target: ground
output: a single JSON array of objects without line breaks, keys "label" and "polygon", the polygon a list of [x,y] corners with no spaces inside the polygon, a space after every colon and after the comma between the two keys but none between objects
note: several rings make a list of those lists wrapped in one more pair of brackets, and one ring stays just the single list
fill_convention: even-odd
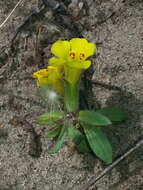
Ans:
[{"label": "ground", "polygon": [[[16,10],[4,26],[0,30],[0,85],[1,89],[0,98],[0,190],[78,190],[87,183],[92,176],[98,176],[107,166],[94,156],[90,155],[83,155],[71,150],[67,141],[62,148],[57,154],[49,155],[48,152],[52,142],[46,138],[46,129],[34,122],[35,118],[46,110],[45,106],[41,102],[37,97],[35,81],[31,77],[32,73],[38,69],[44,67],[51,56],[49,49],[52,43],[59,39],[69,39],[73,37],[84,37],[97,45],[97,50],[95,56],[91,59],[97,64],[94,64],[94,73],[92,79],[94,100],[99,106],[116,105],[122,107],[128,114],[128,120],[122,124],[106,128],[105,132],[111,141],[113,149],[114,160],[123,154],[143,137],[143,49],[143,0],[92,0],[44,1],[37,0],[29,1],[25,0]],[[142,147],[130,155],[89,189],[106,190],[143,190],[143,149]],[[19,0],[0,0],[0,22],[1,24]],[[31,134],[30,127],[34,127],[35,133]]]}]

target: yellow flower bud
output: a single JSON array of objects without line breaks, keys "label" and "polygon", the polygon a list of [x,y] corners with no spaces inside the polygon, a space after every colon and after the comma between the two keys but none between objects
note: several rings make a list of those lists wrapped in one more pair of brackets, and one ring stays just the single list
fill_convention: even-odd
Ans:
[{"label": "yellow flower bud", "polygon": [[63,90],[62,80],[62,76],[58,68],[57,67],[49,66],[48,65],[47,69],[42,69],[38,71],[33,73],[33,78],[36,78],[37,80],[37,85],[39,86],[48,85],[50,86],[59,93],[62,94]]}]

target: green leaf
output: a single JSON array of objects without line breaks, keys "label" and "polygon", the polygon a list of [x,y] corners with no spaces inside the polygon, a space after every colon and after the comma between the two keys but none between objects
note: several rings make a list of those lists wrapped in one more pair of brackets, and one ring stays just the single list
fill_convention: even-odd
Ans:
[{"label": "green leaf", "polygon": [[48,130],[48,133],[47,138],[51,138],[56,137],[59,135],[61,128],[62,127],[56,126],[54,127],[52,127],[52,128]]},{"label": "green leaf", "polygon": [[64,103],[66,108],[68,112],[73,112],[78,110],[78,84],[73,85],[66,81],[64,83]]},{"label": "green leaf", "polygon": [[123,112],[120,108],[112,107],[106,107],[108,108],[103,108],[97,111],[97,113],[99,113],[105,116],[111,120],[112,121],[116,121],[114,122],[119,121],[124,121],[126,119],[126,115],[125,112]]},{"label": "green leaf", "polygon": [[60,111],[56,110],[58,111],[48,112],[43,114],[37,117],[36,119],[39,123],[44,124],[51,124],[49,125],[54,124],[54,121],[61,119],[64,117],[64,112]]},{"label": "green leaf", "polygon": [[86,152],[90,152],[91,150],[87,142],[87,138],[86,140],[84,133],[83,135],[78,129],[73,126],[70,126],[68,129],[68,135],[70,139],[74,142],[76,146],[78,151],[82,153]]},{"label": "green leaf", "polygon": [[65,121],[64,125],[62,127],[60,134],[57,139],[54,146],[50,151],[49,153],[52,154],[57,152],[61,147],[64,141],[64,137],[66,136],[68,127],[69,125],[69,121]]},{"label": "green leaf", "polygon": [[111,163],[112,161],[112,148],[107,138],[103,133],[100,128],[99,128],[92,126],[87,126],[83,125],[86,136],[88,140],[90,146],[94,153],[101,159],[105,162],[107,163]]},{"label": "green leaf", "polygon": [[110,125],[111,123],[111,121],[105,116],[99,113],[92,111],[80,111],[79,114],[79,120],[90,125],[101,126]]}]

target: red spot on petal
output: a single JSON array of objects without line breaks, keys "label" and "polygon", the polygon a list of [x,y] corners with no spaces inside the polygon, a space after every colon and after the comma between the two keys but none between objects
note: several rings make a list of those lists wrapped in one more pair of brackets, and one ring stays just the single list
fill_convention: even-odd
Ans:
[{"label": "red spot on petal", "polygon": [[79,57],[81,61],[82,60],[83,60],[85,56],[85,54],[84,53],[80,53]]},{"label": "red spot on petal", "polygon": [[73,59],[74,59],[76,55],[74,52],[72,52],[68,55]]},{"label": "red spot on petal", "polygon": [[42,75],[44,73],[42,72],[38,72],[39,75]]}]

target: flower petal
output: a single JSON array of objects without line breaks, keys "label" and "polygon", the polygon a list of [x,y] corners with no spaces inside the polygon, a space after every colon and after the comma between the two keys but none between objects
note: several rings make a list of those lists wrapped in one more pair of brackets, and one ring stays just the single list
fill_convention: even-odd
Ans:
[{"label": "flower petal", "polygon": [[48,83],[48,78],[41,77],[43,78],[38,78],[37,81],[37,86],[41,86],[49,84]]},{"label": "flower petal", "polygon": [[49,65],[54,66],[52,67],[56,67],[60,70],[58,71],[61,71],[63,70],[63,66],[65,61],[62,59],[53,57],[49,59],[48,64]]},{"label": "flower petal", "polygon": [[45,76],[43,77],[48,76],[48,74],[48,72],[49,74],[48,69],[41,69],[39,70],[38,71],[33,73],[32,77],[35,78],[39,78]]},{"label": "flower petal", "polygon": [[64,93],[63,92],[63,91],[62,76],[60,72],[60,71],[59,67],[49,66],[48,65],[49,74],[48,78],[48,82],[47,84],[49,85],[60,94]]},{"label": "flower petal", "polygon": [[40,86],[48,84],[48,76],[49,74],[48,69],[42,69],[38,71],[33,73],[32,77],[37,79],[37,85]]},{"label": "flower petal", "polygon": [[36,78],[37,80],[37,85],[39,86],[48,85],[52,87],[54,89],[60,94],[64,93],[63,92],[62,77],[60,71],[58,67],[48,66],[48,68],[46,69],[42,69],[38,71],[33,73],[33,78]]},{"label": "flower petal", "polygon": [[64,61],[65,60],[61,59],[58,58],[53,57],[49,59],[48,64],[54,66],[58,66],[63,65]]},{"label": "flower petal", "polygon": [[93,55],[96,48],[96,47],[93,43],[89,43],[86,39],[82,38],[72,38],[74,39],[70,40],[71,50],[72,52],[76,52],[79,56],[81,52],[82,53],[85,55],[84,60],[90,56]]},{"label": "flower petal", "polygon": [[89,60],[85,61],[84,60],[83,65],[84,69],[88,69],[90,66],[91,65],[91,61]]},{"label": "flower petal", "polygon": [[61,79],[61,75],[58,68],[57,67],[49,66],[48,65],[49,74],[48,78],[49,82],[49,84],[53,84],[54,83],[58,80]]},{"label": "flower petal", "polygon": [[86,61],[75,61],[69,62],[68,61],[67,66],[78,69],[86,69],[90,67],[91,63],[92,62],[88,60]]},{"label": "flower petal", "polygon": [[66,58],[70,50],[70,45],[69,41],[63,41],[59,40],[57,41],[53,44],[51,48],[51,52],[56,56],[60,58]]}]

